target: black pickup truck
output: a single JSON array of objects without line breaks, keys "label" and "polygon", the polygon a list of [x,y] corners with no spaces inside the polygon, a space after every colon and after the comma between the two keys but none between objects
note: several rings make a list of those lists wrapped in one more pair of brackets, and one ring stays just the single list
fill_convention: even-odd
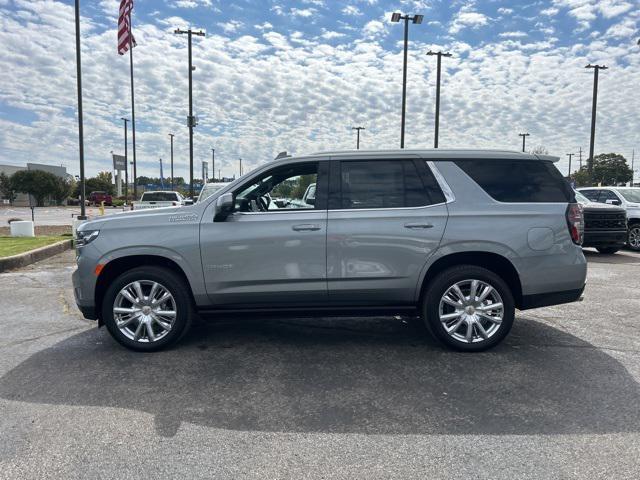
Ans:
[{"label": "black pickup truck", "polygon": [[580,193],[576,191],[576,200],[583,205],[584,216],[585,222],[583,247],[595,247],[600,253],[607,254],[612,254],[616,252],[625,245],[627,238],[627,221],[626,212],[624,208],[613,205],[593,202]]}]

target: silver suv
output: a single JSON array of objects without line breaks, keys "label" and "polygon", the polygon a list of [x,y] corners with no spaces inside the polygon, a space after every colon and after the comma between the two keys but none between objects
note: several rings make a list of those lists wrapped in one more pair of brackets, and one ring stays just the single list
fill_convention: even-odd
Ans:
[{"label": "silver suv", "polygon": [[[420,315],[434,335],[447,346],[466,351],[484,350],[498,344],[511,330],[516,307],[521,310],[579,300],[585,286],[586,262],[580,247],[583,234],[582,210],[573,192],[554,165],[556,158],[504,151],[438,150],[359,151],[324,153],[269,162],[192,206],[122,213],[83,223],[77,232],[77,270],[73,273],[76,301],[84,316],[105,325],[116,340],[128,348],[145,351],[157,350],[176,342],[187,330],[194,315],[273,311],[314,315],[380,313]],[[305,193],[312,183],[316,186],[312,202]]]}]

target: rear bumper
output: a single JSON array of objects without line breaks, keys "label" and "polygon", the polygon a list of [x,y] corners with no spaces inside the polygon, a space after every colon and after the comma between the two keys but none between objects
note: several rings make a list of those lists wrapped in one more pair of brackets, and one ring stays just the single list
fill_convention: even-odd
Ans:
[{"label": "rear bumper", "polygon": [[584,236],[583,247],[623,246],[626,242],[627,238],[627,231],[585,231]]},{"label": "rear bumper", "polygon": [[524,295],[519,309],[524,310],[573,302],[581,300],[585,285],[582,288],[574,290],[528,295]]}]

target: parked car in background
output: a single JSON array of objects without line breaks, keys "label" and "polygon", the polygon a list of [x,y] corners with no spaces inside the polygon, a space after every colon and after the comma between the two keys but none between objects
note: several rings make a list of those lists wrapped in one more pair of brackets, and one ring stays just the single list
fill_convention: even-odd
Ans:
[{"label": "parked car in background", "polygon": [[583,205],[584,217],[585,221],[583,247],[595,247],[600,253],[607,254],[613,254],[623,247],[627,241],[627,219],[625,209],[615,205],[593,202],[579,192],[576,192],[576,200]]},{"label": "parked car in background", "polygon": [[[86,222],[78,228],[77,270],[72,274],[76,301],[85,318],[98,319],[119,343],[134,350],[154,351],[178,342],[196,314],[229,316],[235,313],[274,311],[296,315],[397,314],[420,315],[435,336],[448,347],[466,351],[481,351],[501,343],[512,327],[515,311],[577,301],[584,291],[587,266],[581,247],[583,228],[582,206],[575,202],[574,192],[553,164],[558,158],[517,152],[437,149],[433,150],[348,151],[323,153],[269,162],[192,206],[145,212],[127,212]],[[314,204],[289,202],[284,208],[274,207],[272,197],[302,198],[310,183],[316,185]]]},{"label": "parked car in background", "polygon": [[135,210],[151,209],[177,206],[181,206],[185,204],[185,200],[179,192],[173,191],[149,191],[142,194],[140,201],[136,202],[132,202],[132,209]]},{"label": "parked car in background", "polygon": [[627,241],[627,245],[631,250],[640,251],[640,188],[636,187],[591,187],[589,188],[581,188],[577,190],[590,200],[596,202],[620,206],[626,211],[628,224]]},{"label": "parked car in background", "polygon": [[210,182],[205,184],[201,190],[196,202],[197,203],[201,202],[219,190],[229,185],[229,182]]},{"label": "parked car in background", "polygon": [[89,204],[92,204],[98,206],[104,202],[104,205],[109,206],[113,206],[113,200],[111,195],[103,191],[94,191],[89,194],[88,200]]}]

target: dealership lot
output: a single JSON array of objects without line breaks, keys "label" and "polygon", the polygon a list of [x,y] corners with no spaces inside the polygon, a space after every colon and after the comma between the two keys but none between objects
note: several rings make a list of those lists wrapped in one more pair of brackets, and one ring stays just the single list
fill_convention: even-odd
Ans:
[{"label": "dealership lot", "polygon": [[202,478],[530,478],[637,478],[640,439],[640,255],[629,252],[606,256],[588,252],[589,273],[584,302],[519,313],[511,335],[498,348],[482,354],[459,354],[436,346],[415,320],[381,317],[370,319],[225,319],[197,325],[176,349],[155,354],[139,354],[121,348],[101,329],[81,318],[74,304],[70,281],[74,256],[69,252],[27,268],[0,275],[0,469],[3,478],[158,478],[173,477]]}]

